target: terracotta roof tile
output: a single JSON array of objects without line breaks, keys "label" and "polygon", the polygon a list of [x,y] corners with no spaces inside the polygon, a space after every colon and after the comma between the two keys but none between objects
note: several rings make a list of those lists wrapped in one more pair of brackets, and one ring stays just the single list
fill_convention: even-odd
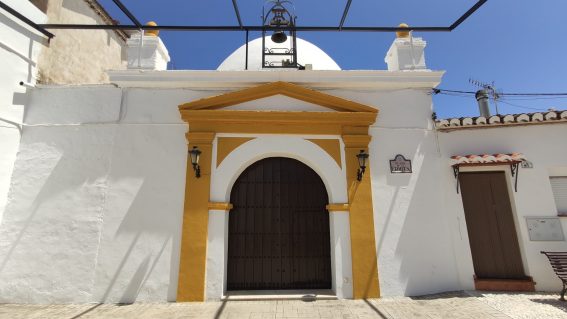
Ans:
[{"label": "terracotta roof tile", "polygon": [[436,128],[439,130],[451,130],[463,128],[477,128],[499,126],[526,125],[529,124],[548,124],[563,122],[567,122],[567,110],[563,111],[554,111],[516,114],[494,115],[488,118],[480,116],[478,117],[469,117],[453,118],[438,120],[436,122]]},{"label": "terracotta roof tile", "polygon": [[524,161],[526,157],[520,153],[511,153],[509,154],[499,153],[497,154],[475,154],[460,156],[452,156],[451,159],[452,165],[461,164],[479,164],[502,163],[506,163]]}]

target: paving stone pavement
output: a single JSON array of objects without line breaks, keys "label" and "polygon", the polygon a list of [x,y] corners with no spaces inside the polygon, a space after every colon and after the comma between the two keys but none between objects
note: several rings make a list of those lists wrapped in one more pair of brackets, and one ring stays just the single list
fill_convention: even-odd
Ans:
[{"label": "paving stone pavement", "polygon": [[266,301],[237,301],[194,303],[138,303],[130,305],[102,304],[60,305],[28,305],[6,304],[0,305],[0,318],[18,319],[23,318],[62,318],[66,319],[79,318],[83,319],[92,318],[225,318],[271,319],[282,318],[343,318],[414,319],[486,319],[544,319],[567,318],[567,302],[558,301],[558,294],[544,293],[491,293],[472,291],[474,292],[457,292],[410,298],[400,297],[363,300],[324,300],[312,301],[290,300]]}]

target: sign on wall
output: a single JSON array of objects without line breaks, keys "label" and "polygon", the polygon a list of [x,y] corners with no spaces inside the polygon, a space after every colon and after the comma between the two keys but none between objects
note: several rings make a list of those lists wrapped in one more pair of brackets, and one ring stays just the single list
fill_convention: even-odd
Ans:
[{"label": "sign on wall", "polygon": [[521,162],[521,167],[524,168],[530,169],[533,168],[533,163],[529,161],[525,160]]},{"label": "sign on wall", "polygon": [[556,217],[527,217],[526,219],[527,223],[529,236],[531,241],[563,241],[564,239],[563,231],[561,225],[560,219]]},{"label": "sign on wall", "polygon": [[391,173],[412,173],[412,171],[411,160],[406,159],[403,155],[397,154],[393,160],[390,160],[390,165]]}]

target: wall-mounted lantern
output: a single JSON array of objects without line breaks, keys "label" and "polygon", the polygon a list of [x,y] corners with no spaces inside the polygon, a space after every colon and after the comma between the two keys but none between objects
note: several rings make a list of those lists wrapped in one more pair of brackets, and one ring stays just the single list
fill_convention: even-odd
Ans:
[{"label": "wall-mounted lantern", "polygon": [[361,181],[363,176],[365,172],[366,166],[366,162],[369,157],[369,154],[364,151],[366,150],[360,150],[360,153],[356,155],[359,164],[359,168],[357,172],[357,180],[360,181]]},{"label": "wall-mounted lantern", "polygon": [[200,156],[202,152],[199,150],[197,146],[194,146],[192,150],[189,151],[189,153],[192,165],[195,172],[195,174],[196,178],[200,178],[200,169],[199,162]]}]

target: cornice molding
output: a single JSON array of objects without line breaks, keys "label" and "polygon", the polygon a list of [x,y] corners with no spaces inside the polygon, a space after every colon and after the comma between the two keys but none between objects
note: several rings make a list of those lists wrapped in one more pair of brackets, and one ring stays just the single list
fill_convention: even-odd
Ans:
[{"label": "cornice molding", "polygon": [[271,72],[265,71],[227,71],[205,70],[156,71],[152,70],[114,70],[108,72],[111,82],[121,87],[170,88],[196,89],[203,90],[222,90],[254,87],[261,83],[281,81],[294,83],[312,89],[387,90],[410,89],[429,89],[438,86],[445,71],[397,71],[375,70],[350,70],[324,71],[320,70]]},{"label": "cornice molding", "polygon": [[178,108],[182,111],[189,110],[213,110],[251,101],[278,95],[282,95],[306,102],[319,105],[340,112],[361,112],[378,113],[377,109],[363,104],[328,94],[287,82],[277,81],[241,90],[231,92],[215,96],[204,98],[183,104]]}]

